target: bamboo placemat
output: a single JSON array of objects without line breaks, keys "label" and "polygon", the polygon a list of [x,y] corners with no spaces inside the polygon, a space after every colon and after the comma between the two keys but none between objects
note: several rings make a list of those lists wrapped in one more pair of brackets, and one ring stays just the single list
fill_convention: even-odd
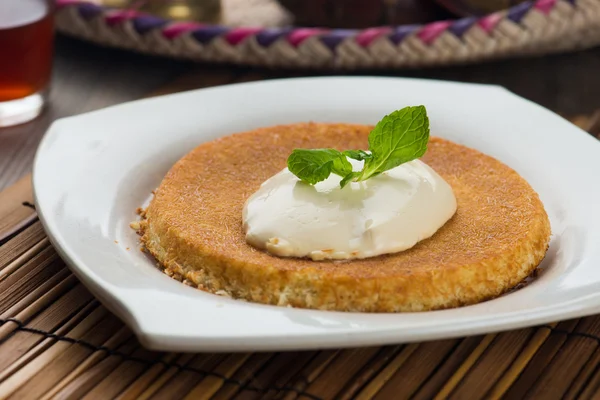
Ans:
[{"label": "bamboo placemat", "polygon": [[[497,334],[404,345],[337,350],[269,353],[195,354],[160,353],[143,349],[129,329],[98,302],[69,271],[50,244],[37,218],[32,201],[30,178],[26,177],[0,194],[0,398],[19,399],[113,399],[308,399],[395,399],[548,398],[585,399],[600,398],[600,315]],[[572,118],[574,122],[600,138],[600,114],[590,117],[583,116]]]}]

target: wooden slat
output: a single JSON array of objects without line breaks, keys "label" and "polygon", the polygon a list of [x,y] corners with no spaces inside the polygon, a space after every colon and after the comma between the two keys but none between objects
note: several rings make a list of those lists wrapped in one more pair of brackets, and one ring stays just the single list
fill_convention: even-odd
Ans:
[{"label": "wooden slat", "polygon": [[[584,337],[576,336],[570,336],[563,345],[550,364],[544,369],[543,373],[527,393],[527,396],[531,398],[542,398],[545,396],[551,396],[562,397],[567,391],[575,378],[584,366],[591,356],[598,348],[599,344],[596,340]],[[588,317],[580,320],[574,331],[590,334],[596,334],[600,333],[600,318],[596,317]]]},{"label": "wooden slat", "polygon": [[277,389],[268,389],[271,388],[282,388],[286,386],[291,378],[297,374],[301,369],[317,355],[317,352],[289,352],[279,353],[269,362],[265,368],[259,371],[251,385],[256,388],[265,390],[261,392],[254,390],[250,390],[243,387],[235,397],[236,400],[250,400],[261,399],[268,400],[273,398],[279,393]]},{"label": "wooden slat", "polygon": [[[52,337],[47,337],[40,335],[34,335],[29,332],[19,332],[22,333],[27,333],[34,336],[39,336],[43,338],[43,340],[29,350],[7,368],[3,369],[0,373],[0,382],[3,382],[13,375],[15,372],[28,365],[29,362],[37,357],[54,344],[57,340]],[[73,329],[93,311],[98,307],[97,301],[92,301],[85,306],[65,322],[51,334],[58,336],[63,335]]]},{"label": "wooden slat", "polygon": [[23,230],[16,236],[11,239],[11,240],[0,246],[0,273],[10,263],[11,263],[28,251],[36,244],[45,239],[45,234],[39,221],[36,221],[30,226]]},{"label": "wooden slat", "polygon": [[417,392],[413,398],[427,400],[434,398],[437,394],[441,399],[454,388],[491,342],[493,339],[493,335],[489,335],[484,337],[469,337],[462,340],[459,344],[429,378]]},{"label": "wooden slat", "polygon": [[[97,351],[92,353],[57,383],[52,386],[50,390],[46,391],[39,400],[49,400],[55,398],[79,398],[97,383],[98,375],[103,372],[113,363],[115,364],[119,361],[117,357],[110,357],[105,351]],[[132,335],[131,331],[124,326],[118,327],[118,323],[115,327],[119,329],[101,345],[103,347],[113,349],[118,349],[126,354],[130,351],[128,348],[123,349],[121,345],[125,343]],[[103,360],[108,361],[100,370],[92,370],[92,367],[100,363]],[[131,348],[135,348],[135,343]]]},{"label": "wooden slat", "polygon": [[0,192],[0,243],[9,236],[12,235],[25,226],[30,223],[37,217],[34,209],[22,204],[25,202],[29,204],[33,204],[33,199],[31,189],[31,181],[30,176],[26,176],[7,189]]},{"label": "wooden slat", "polygon": [[471,393],[477,393],[486,394],[504,372],[513,362],[532,335],[534,330],[532,329],[523,329],[514,331],[507,332],[501,335],[497,335],[493,342],[488,346],[484,354],[479,358],[477,362],[452,393],[450,398],[457,399],[463,399]]},{"label": "wooden slat", "polygon": [[458,385],[460,385],[465,376],[469,373],[490,345],[496,338],[496,333],[491,335],[486,335],[468,357],[464,361],[446,383],[444,386],[436,396],[435,399],[444,399],[449,398]]},{"label": "wooden slat", "polygon": [[353,379],[346,383],[346,385],[337,397],[341,400],[352,399],[357,398],[359,391],[361,395],[365,394],[360,390],[373,379],[377,380],[381,371],[394,359],[396,355],[404,349],[410,348],[412,346],[387,346],[381,348],[379,352],[370,361]]},{"label": "wooden slat", "polygon": [[0,313],[3,313],[21,300],[37,287],[50,279],[61,270],[66,268],[63,262],[59,259],[54,250],[50,247],[46,247],[20,268],[1,282],[0,283]]},{"label": "wooden slat", "polygon": [[[520,353],[516,360],[494,386],[488,396],[491,399],[500,399],[511,386],[526,367],[536,353],[541,347],[551,333],[550,329],[541,328],[536,330],[535,334]],[[551,327],[553,327],[557,324],[552,324]]]},{"label": "wooden slat", "polygon": [[418,348],[418,344],[413,344],[402,347],[388,365],[362,390],[358,396],[359,399],[364,400],[373,398],[381,389],[385,384],[407,360],[414,352]]},{"label": "wooden slat", "polygon": [[[147,370],[135,381],[122,392],[117,398],[121,400],[130,400],[137,399],[142,400],[147,399],[159,389],[167,381],[178,372],[178,368],[161,364],[156,364]],[[193,354],[186,354],[180,355],[172,353],[168,353],[161,359],[166,363],[175,363],[178,365],[185,365],[193,358]],[[95,396],[89,398],[101,398],[101,392]]]},{"label": "wooden slat", "polygon": [[[209,398],[219,390],[225,383],[222,378],[211,375],[203,379],[196,385],[193,388],[185,397],[186,400],[203,399]],[[231,378],[244,364],[252,355],[249,353],[235,353],[227,356],[213,371],[222,377]]]},{"label": "wooden slat", "polygon": [[[48,304],[46,308],[25,326],[47,332],[53,332],[57,329],[79,310],[92,300],[91,294],[81,285],[77,285],[58,299],[53,299],[52,303]],[[44,340],[43,336],[34,334],[27,332],[18,332],[0,344],[0,371],[4,371],[9,365],[15,361],[36,345]],[[72,275],[63,280],[62,285],[56,285],[58,295],[63,291],[64,287],[68,288],[75,281]],[[45,296],[53,293],[50,290]],[[16,317],[21,320],[21,315]]]},{"label": "wooden slat", "polygon": [[[594,371],[589,379],[585,384],[585,385],[578,394],[577,398],[581,400],[585,400],[594,399],[600,398],[600,368],[597,367]],[[594,355],[598,354],[598,349]],[[571,398],[570,396],[567,398]]]},{"label": "wooden slat", "polygon": [[[80,285],[63,295],[76,281],[74,275],[69,275],[33,302],[26,308],[14,316],[17,321],[25,322],[38,312],[41,313],[26,325],[27,328],[38,329],[49,333],[56,329],[76,311],[92,300],[91,294]],[[19,326],[10,321],[2,326],[0,336],[5,340],[0,347],[0,372],[32,347],[43,340],[44,336],[34,335],[29,332],[19,332],[6,339],[7,335],[15,331]]]},{"label": "wooden slat", "polygon": [[[290,387],[297,391],[303,392],[306,388],[309,385],[318,378],[321,373],[326,370],[328,366],[333,360],[335,358],[339,351],[335,350],[328,350],[321,352],[310,361],[290,382],[289,388]],[[279,399],[283,399],[288,400],[295,399],[297,396],[295,392],[289,391],[288,392],[282,391],[279,395],[274,398]]]},{"label": "wooden slat", "polygon": [[[546,367],[551,364],[553,359],[569,337],[565,334],[551,333],[544,342],[512,385],[509,390],[505,392],[505,397],[510,398],[523,398],[531,387],[541,375]],[[571,332],[576,326],[579,320],[570,320],[558,324],[556,328],[564,332]]]},{"label": "wooden slat", "polygon": [[116,398],[129,386],[137,379],[140,378],[144,371],[151,367],[152,363],[161,359],[161,353],[149,351],[139,346],[131,353],[131,357],[141,361],[126,360],[120,359],[120,363],[116,365],[109,371],[101,377],[102,379],[81,398],[89,400],[91,399]]},{"label": "wooden slat", "polygon": [[[341,351],[329,364],[325,370],[320,374],[306,387],[305,391],[325,399],[334,398],[340,393],[348,381],[353,380],[356,374],[369,363],[380,350],[378,347],[367,347]],[[336,379],[341,376],[347,377],[344,380]]]},{"label": "wooden slat", "polygon": [[32,316],[39,311],[47,307],[66,289],[76,284],[76,279],[67,269],[63,268],[47,280],[43,282],[32,290],[18,302],[1,314],[1,318],[15,318],[23,322],[27,321]]},{"label": "wooden slat", "polygon": [[458,340],[446,340],[420,344],[404,363],[401,364],[394,374],[377,394],[376,399],[385,399],[396,394],[398,399],[407,399],[413,396],[416,392],[427,379],[455,348],[459,342]]},{"label": "wooden slat", "polygon": [[[55,399],[81,399],[95,386],[109,374],[113,371],[116,366],[122,361],[122,357],[116,355],[112,355],[106,357],[101,361],[94,365],[84,372],[77,376],[63,388],[52,397]],[[139,343],[135,338],[131,338],[126,341],[116,348],[116,351],[125,355],[129,355],[137,348],[139,348]],[[104,398],[115,398],[109,396],[104,394]],[[100,356],[98,352],[92,356]]]},{"label": "wooden slat", "polygon": [[[151,383],[139,397],[139,399],[147,399],[154,398],[157,392],[158,392],[162,389],[166,382],[168,382],[172,379],[181,379],[178,375],[182,370],[178,367],[169,367],[165,372],[158,376],[156,380],[152,381]],[[195,359],[193,354],[184,354],[179,358],[177,360],[177,365],[181,365],[187,367],[190,362]]]},{"label": "wooden slat", "polygon": [[[30,351],[34,354],[38,354],[34,358],[30,358],[27,353],[24,357],[29,358],[30,362],[21,367],[19,370],[12,374],[0,384],[0,398],[7,398],[26,383],[40,371],[45,369],[46,366],[72,346],[72,343],[60,341],[56,342],[50,339],[37,346],[39,349],[35,348]],[[84,336],[89,330],[93,328],[107,315],[107,311],[102,307],[95,309],[87,316],[66,332],[62,329],[60,334],[67,334],[69,337],[78,339]],[[50,346],[46,348],[47,342],[53,342]]]},{"label": "wooden slat", "polygon": [[[232,398],[244,387],[248,385],[254,386],[254,376],[276,355],[273,353],[257,353],[251,355],[247,360],[236,372],[231,378],[237,383],[227,382],[215,393],[211,397],[206,394],[195,397],[195,393],[191,392],[188,396],[188,398],[197,398],[201,400],[202,396],[215,400],[227,400]],[[238,381],[241,385],[237,384]]]},{"label": "wooden slat", "polygon": [[594,386],[592,382],[594,373],[599,369],[600,365],[600,350],[598,347],[584,366],[572,383],[568,390],[563,397],[563,399],[568,400],[574,400],[580,398],[580,393],[584,391],[587,385]]},{"label": "wooden slat", "polygon": [[[75,344],[68,344],[57,354],[52,354],[52,358],[49,362],[45,364],[43,369],[35,372],[36,374],[27,376],[26,380],[22,381],[20,387],[10,398],[18,399],[28,395],[31,398],[40,398],[51,389],[59,381],[66,377],[95,351],[87,347]],[[121,323],[113,316],[108,314],[96,325],[91,327],[82,335],[76,338],[100,347],[104,343],[118,330]],[[43,357],[47,353],[51,354],[51,350],[55,347],[65,343],[59,342],[43,353],[40,357]],[[34,361],[28,365],[37,364]]]},{"label": "wooden slat", "polygon": [[[173,373],[168,380],[164,380],[160,386],[152,384],[153,390],[150,399],[167,399],[171,396],[178,398],[182,398],[186,395],[200,382],[205,378],[196,372],[188,370],[180,370]],[[223,362],[227,357],[226,355],[214,354],[208,354],[204,355],[191,355],[190,360],[185,363],[185,367],[192,369],[204,370],[211,371]],[[150,390],[145,393],[150,394]]]},{"label": "wooden slat", "polygon": [[24,264],[32,258],[41,252],[46,248],[50,248],[50,244],[48,238],[44,238],[30,248],[24,253],[8,264],[0,270],[0,281],[4,280],[8,276],[18,269]]}]

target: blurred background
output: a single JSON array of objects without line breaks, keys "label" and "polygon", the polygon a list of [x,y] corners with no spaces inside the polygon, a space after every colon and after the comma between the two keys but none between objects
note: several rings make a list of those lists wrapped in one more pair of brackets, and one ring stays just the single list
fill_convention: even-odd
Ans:
[{"label": "blurred background", "polygon": [[29,171],[37,143],[52,120],[144,97],[235,82],[315,75],[379,75],[413,77],[484,83],[501,85],[570,119],[586,130],[596,130],[600,105],[600,48],[600,0],[543,0],[529,1],[507,0],[0,0],[0,7],[0,101],[0,144],[0,188],[9,185]]}]

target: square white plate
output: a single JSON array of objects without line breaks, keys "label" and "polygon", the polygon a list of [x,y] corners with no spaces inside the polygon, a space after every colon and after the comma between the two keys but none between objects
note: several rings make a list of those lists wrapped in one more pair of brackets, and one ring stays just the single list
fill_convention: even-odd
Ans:
[{"label": "square white plate", "polygon": [[[130,326],[147,347],[160,350],[205,351],[280,350],[372,345],[427,340],[505,330],[600,312],[600,143],[562,118],[499,87],[408,79],[363,77],[278,80],[232,85],[143,100],[57,121],[48,132],[39,147],[34,168],[34,189],[39,215],[53,244],[83,283]],[[172,164],[196,145],[221,136],[262,126],[305,121],[363,123],[373,124],[389,111],[416,104],[427,105],[433,134],[474,148],[493,156],[517,170],[539,193],[551,219],[553,236],[541,276],[523,289],[484,303],[456,309],[419,313],[391,314],[342,313],[266,306],[228,299],[190,288],[163,275],[148,256],[139,251],[138,237],[128,226],[136,217],[134,209],[146,202]]]}]

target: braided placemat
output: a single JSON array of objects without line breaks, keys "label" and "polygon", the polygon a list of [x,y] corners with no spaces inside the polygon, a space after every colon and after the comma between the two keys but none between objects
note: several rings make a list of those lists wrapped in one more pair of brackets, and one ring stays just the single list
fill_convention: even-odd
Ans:
[{"label": "braided placemat", "polygon": [[174,22],[128,10],[107,9],[88,0],[57,0],[57,27],[62,32],[97,43],[158,55],[207,62],[226,62],[250,65],[330,69],[399,68],[456,64],[515,56],[534,55],[591,47],[600,43],[600,0],[546,0],[528,1],[504,11],[479,18],[465,18],[449,21],[440,21],[428,24],[391,27],[376,27],[363,30],[308,28],[206,25],[188,22]]},{"label": "braided placemat", "polygon": [[[600,315],[531,328],[496,334],[405,345],[336,350],[269,353],[201,354],[160,353],[144,349],[128,328],[99,303],[68,270],[48,241],[32,205],[30,178],[26,177],[12,187],[0,193],[0,399],[112,399],[172,399],[185,397],[191,399],[350,399],[537,398],[591,399],[600,397]],[[591,117],[582,115],[572,121],[600,139],[600,112]]]}]

